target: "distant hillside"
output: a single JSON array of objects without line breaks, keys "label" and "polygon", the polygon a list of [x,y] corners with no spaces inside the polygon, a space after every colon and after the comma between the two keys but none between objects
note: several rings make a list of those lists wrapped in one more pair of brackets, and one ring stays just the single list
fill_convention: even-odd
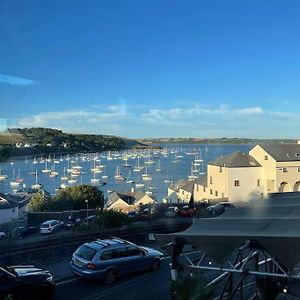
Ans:
[{"label": "distant hillside", "polygon": [[294,143],[298,140],[292,139],[260,139],[238,138],[227,138],[223,137],[225,138],[150,138],[138,139],[139,142],[149,145],[158,144],[248,144],[269,143]]},{"label": "distant hillside", "polygon": [[109,150],[118,150],[136,147],[145,147],[145,145],[137,141],[125,138],[109,135],[81,134],[75,134],[65,133],[60,130],[47,128],[12,128],[3,133],[0,133],[0,159],[6,158],[11,156],[32,155],[55,153],[87,152],[95,152]]}]

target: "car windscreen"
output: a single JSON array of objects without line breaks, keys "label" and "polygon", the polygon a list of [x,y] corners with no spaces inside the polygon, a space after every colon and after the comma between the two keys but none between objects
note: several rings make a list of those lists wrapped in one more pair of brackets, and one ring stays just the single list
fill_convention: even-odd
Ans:
[{"label": "car windscreen", "polygon": [[97,251],[96,250],[89,247],[85,245],[80,246],[78,249],[77,249],[75,253],[77,256],[87,260],[92,260],[95,255]]},{"label": "car windscreen", "polygon": [[39,227],[44,228],[49,228],[51,226],[48,224],[43,224]]}]

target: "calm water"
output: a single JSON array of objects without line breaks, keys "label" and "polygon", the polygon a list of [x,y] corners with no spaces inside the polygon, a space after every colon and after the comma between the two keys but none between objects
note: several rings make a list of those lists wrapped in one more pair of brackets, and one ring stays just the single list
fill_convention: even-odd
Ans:
[{"label": "calm water", "polygon": [[[126,163],[122,158],[125,154],[131,155],[133,152],[127,151],[116,153],[79,154],[61,157],[57,156],[54,163],[53,155],[47,164],[48,169],[55,167],[59,175],[53,178],[49,178],[49,174],[41,172],[45,167],[45,162],[40,163],[41,157],[36,157],[37,164],[33,164],[34,159],[30,158],[14,159],[7,162],[0,163],[1,173],[8,176],[7,180],[0,182],[0,193],[11,192],[17,189],[16,187],[12,188],[10,182],[15,180],[19,176],[23,179],[18,188],[28,187],[35,183],[36,179],[34,172],[37,171],[38,175],[38,182],[42,184],[46,190],[52,194],[55,194],[57,188],[64,182],[69,186],[74,185],[60,179],[64,174],[64,170],[76,165],[81,167],[81,173],[77,178],[77,184],[91,184],[91,180],[94,176],[94,173],[89,170],[93,167],[95,158],[95,163],[106,166],[101,174],[95,174],[95,177],[100,178],[105,172],[110,178],[106,179],[107,185],[102,185],[100,181],[99,188],[105,192],[115,190],[120,192],[129,191],[133,188],[142,191],[148,190],[153,192],[153,196],[160,202],[167,194],[167,187],[169,183],[164,182],[165,179],[175,182],[181,179],[186,179],[191,173],[191,164],[195,157],[192,153],[198,152],[203,162],[198,168],[202,172],[206,172],[206,166],[209,161],[213,160],[222,155],[226,155],[236,151],[248,152],[254,145],[175,145],[171,145],[163,145],[163,151],[141,151],[138,153],[140,166],[146,166],[148,173],[152,178],[152,181],[142,182],[142,175],[145,171],[137,172],[132,171],[137,162],[137,158],[130,156],[127,162],[131,167],[123,167]],[[126,180],[119,182],[115,180],[115,173],[117,166],[120,170],[122,175],[135,181],[135,183],[146,183],[143,188],[136,188],[134,183],[126,183]],[[145,164],[149,159],[154,161],[154,164]],[[155,170],[160,162],[161,172]],[[107,156],[115,158],[108,161]],[[66,171],[66,176],[71,175]]]}]

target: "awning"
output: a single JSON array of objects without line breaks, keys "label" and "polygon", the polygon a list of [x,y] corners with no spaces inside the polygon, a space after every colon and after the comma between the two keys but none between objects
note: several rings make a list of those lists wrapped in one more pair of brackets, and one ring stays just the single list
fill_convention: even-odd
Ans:
[{"label": "awning", "polygon": [[290,270],[300,262],[300,199],[293,198],[284,205],[284,197],[280,204],[275,204],[270,201],[264,202],[264,205],[254,205],[244,208],[238,208],[227,210],[222,216],[211,218],[202,218],[196,219],[195,223],[185,231],[172,234],[157,234],[156,238],[162,246],[172,241],[177,237],[183,238],[185,242],[193,245],[203,252],[209,257],[215,261],[221,264],[228,259],[232,252],[248,240],[254,240],[264,247],[269,254],[276,258]]}]

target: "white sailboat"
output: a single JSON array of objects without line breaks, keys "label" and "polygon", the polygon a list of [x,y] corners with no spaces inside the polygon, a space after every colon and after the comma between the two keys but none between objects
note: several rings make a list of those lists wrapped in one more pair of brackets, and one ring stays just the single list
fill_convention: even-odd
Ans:
[{"label": "white sailboat", "polygon": [[170,178],[169,180],[168,169],[166,173],[166,178],[164,180],[165,183],[171,183],[171,182]]},{"label": "white sailboat", "polygon": [[192,161],[191,166],[191,175],[188,176],[188,180],[192,181],[193,180],[197,179],[199,177],[194,174],[195,173],[194,164]]},{"label": "white sailboat", "polygon": [[136,165],[133,170],[135,172],[139,172],[144,168],[140,166],[140,162],[139,161],[140,157],[138,155],[137,160],[137,161]]},{"label": "white sailboat", "polygon": [[128,174],[126,178],[127,178],[126,183],[131,184],[135,183],[134,182],[134,181],[131,175],[131,171],[129,170]]},{"label": "white sailboat", "polygon": [[32,186],[32,189],[36,189],[37,190],[42,188],[43,186],[42,184],[38,183],[38,173],[36,169],[35,174],[35,182]]},{"label": "white sailboat", "polygon": [[159,158],[158,163],[156,169],[157,172],[161,172],[162,170],[160,163],[160,159]]},{"label": "white sailboat", "polygon": [[9,177],[6,175],[1,173],[1,167],[0,170],[0,182],[5,180]]},{"label": "white sailboat", "polygon": [[106,166],[104,165],[102,179],[108,179],[109,177],[106,172]]},{"label": "white sailboat", "polygon": [[64,181],[68,180],[68,177],[66,175],[66,167],[64,167],[63,172],[63,176],[61,178],[62,181]]},{"label": "white sailboat", "polygon": [[91,177],[91,183],[96,185],[97,184],[101,183],[100,182],[100,178],[96,178],[96,174],[95,171],[92,179]]},{"label": "white sailboat", "polygon": [[48,160],[46,158],[45,163],[45,169],[42,169],[42,173],[50,173],[51,171],[52,170],[48,169],[48,165],[47,164]]},{"label": "white sailboat", "polygon": [[148,173],[147,168],[145,168],[145,171],[143,175],[142,173],[142,180],[145,181],[151,181],[152,179],[152,178]]},{"label": "white sailboat", "polygon": [[117,166],[115,173],[115,180],[120,181],[126,180],[125,179],[121,174],[119,166]]},{"label": "white sailboat", "polygon": [[50,172],[49,175],[50,178],[53,178],[58,176],[58,172],[56,171],[55,170],[55,164],[53,164]]},{"label": "white sailboat", "polygon": [[13,169],[13,178],[11,182],[10,180],[10,186],[13,188],[17,188],[20,184],[20,182],[16,180],[15,175],[15,169]]}]

